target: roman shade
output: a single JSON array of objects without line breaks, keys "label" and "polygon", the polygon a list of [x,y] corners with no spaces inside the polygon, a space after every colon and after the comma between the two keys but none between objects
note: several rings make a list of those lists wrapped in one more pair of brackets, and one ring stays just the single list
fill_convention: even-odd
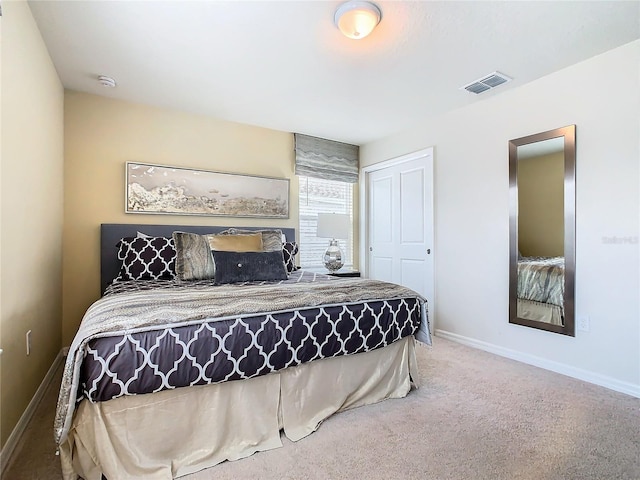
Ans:
[{"label": "roman shade", "polygon": [[330,140],[294,133],[296,158],[295,165],[295,174],[299,175],[349,183],[358,183],[359,157],[359,146]]}]

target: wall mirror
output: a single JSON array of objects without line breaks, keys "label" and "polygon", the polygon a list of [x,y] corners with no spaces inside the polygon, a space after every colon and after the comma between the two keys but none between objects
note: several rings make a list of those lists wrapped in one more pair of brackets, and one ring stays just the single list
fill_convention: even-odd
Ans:
[{"label": "wall mirror", "polygon": [[575,232],[575,125],[565,127],[511,140],[509,146],[510,209],[509,322],[552,332],[574,336]]}]

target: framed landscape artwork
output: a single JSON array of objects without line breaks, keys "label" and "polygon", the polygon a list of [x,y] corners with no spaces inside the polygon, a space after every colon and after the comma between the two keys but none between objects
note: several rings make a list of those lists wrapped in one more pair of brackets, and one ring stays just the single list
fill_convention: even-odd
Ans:
[{"label": "framed landscape artwork", "polygon": [[284,218],[289,218],[289,179],[245,175],[141,163],[126,162],[126,213],[229,216],[236,217]]}]

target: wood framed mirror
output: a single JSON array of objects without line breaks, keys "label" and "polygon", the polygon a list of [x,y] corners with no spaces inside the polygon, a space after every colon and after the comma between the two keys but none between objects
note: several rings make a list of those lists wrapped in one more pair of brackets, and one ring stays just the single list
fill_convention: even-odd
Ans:
[{"label": "wood framed mirror", "polygon": [[575,283],[575,153],[576,131],[575,124],[509,141],[510,250],[509,271],[509,323],[516,324],[575,337],[574,299]]}]

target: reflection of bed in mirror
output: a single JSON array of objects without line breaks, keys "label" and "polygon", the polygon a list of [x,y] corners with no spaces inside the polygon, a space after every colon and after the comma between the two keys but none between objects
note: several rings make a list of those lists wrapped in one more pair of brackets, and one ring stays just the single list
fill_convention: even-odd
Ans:
[{"label": "reflection of bed in mirror", "polygon": [[522,257],[518,259],[517,312],[518,317],[560,326],[564,325],[564,257]]}]

